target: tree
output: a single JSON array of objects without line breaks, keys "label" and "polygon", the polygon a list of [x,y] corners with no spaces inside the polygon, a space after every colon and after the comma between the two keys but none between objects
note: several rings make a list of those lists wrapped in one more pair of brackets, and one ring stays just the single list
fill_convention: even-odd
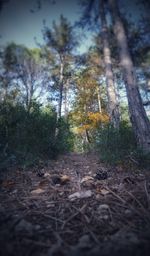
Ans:
[{"label": "tree", "polygon": [[99,109],[99,91],[96,89],[99,89],[99,85],[97,81],[93,76],[93,72],[87,68],[83,70],[78,74],[77,73],[76,83],[75,96],[73,108],[70,115],[75,127],[77,134],[81,135],[81,136],[83,143],[90,143],[92,140],[93,134],[96,130],[97,128],[101,126],[101,124],[106,123],[110,120],[104,108],[103,99],[101,98],[100,97],[101,109]]},{"label": "tree", "polygon": [[17,63],[18,61],[17,68],[19,68],[15,71],[18,73],[18,82],[20,86],[23,90],[22,94],[27,110],[30,111],[32,104],[33,101],[38,99],[44,93],[42,92],[46,92],[49,83],[48,79],[49,79],[47,68],[41,55],[41,50],[37,48],[38,49],[28,49],[24,47],[20,47],[19,50],[20,54],[17,54]]},{"label": "tree", "polygon": [[3,67],[3,72],[1,76],[3,96],[4,99],[8,98],[8,95],[13,95],[19,96],[18,100],[23,102],[25,105],[27,110],[30,111],[31,106],[33,100],[38,98],[46,88],[46,83],[48,82],[48,78],[45,65],[44,67],[44,62],[41,57],[41,49],[29,49],[21,45],[17,45],[13,43],[7,45],[5,49],[4,49],[2,65]]},{"label": "tree", "polygon": [[15,73],[14,70],[16,63],[16,57],[14,54],[14,50],[16,46],[15,44],[11,43],[1,50],[1,63],[0,82],[0,88],[1,96],[0,101],[2,102],[6,102],[6,101],[11,99],[13,100],[16,98],[18,91],[16,84],[14,84],[14,79],[17,78]]},{"label": "tree", "polygon": [[[102,43],[103,45],[102,50],[104,61],[107,90],[108,104],[108,111],[110,119],[111,122],[113,126],[119,128],[119,123],[120,119],[119,114],[119,108],[116,95],[115,89],[113,72],[112,68],[111,53],[109,42],[109,38],[108,29],[106,21],[105,10],[104,2],[105,1],[102,0],[98,1],[83,1],[83,5],[85,8],[83,17],[81,18],[81,22],[82,26],[85,25],[89,24],[94,23],[94,21],[100,19],[101,26],[100,29],[100,34],[102,38]],[[91,15],[92,11],[94,11],[94,15]],[[92,19],[93,16],[93,20]]]},{"label": "tree", "polygon": [[134,67],[131,55],[129,51],[127,39],[126,34],[124,27],[123,22],[121,18],[119,9],[116,0],[108,0],[109,5],[113,20],[114,28],[114,34],[115,34],[118,46],[121,65],[123,71],[127,94],[129,109],[130,114],[130,118],[132,125],[137,141],[138,145],[146,152],[150,152],[150,123],[146,114],[145,110],[143,106],[141,97],[138,89],[137,82],[135,74]]},{"label": "tree", "polygon": [[61,15],[59,24],[56,24],[54,21],[52,29],[49,29],[49,28],[45,26],[43,32],[47,47],[52,51],[54,59],[53,60],[53,80],[59,92],[58,109],[58,118],[61,118],[62,112],[62,106],[63,98],[64,86],[67,80],[68,72],[68,66],[72,60],[72,56],[71,55],[72,51],[77,44],[77,42],[75,36],[73,32],[73,29],[70,23]]},{"label": "tree", "polygon": [[111,122],[115,128],[119,128],[120,117],[119,113],[119,109],[118,102],[117,102],[115,89],[114,82],[114,77],[112,69],[111,52],[109,42],[109,37],[108,39],[109,34],[108,33],[108,29],[106,21],[106,16],[105,11],[104,0],[100,0],[100,11],[101,29],[101,33],[103,45],[103,52],[105,68],[106,83],[107,87],[108,106],[108,111],[110,118]]}]

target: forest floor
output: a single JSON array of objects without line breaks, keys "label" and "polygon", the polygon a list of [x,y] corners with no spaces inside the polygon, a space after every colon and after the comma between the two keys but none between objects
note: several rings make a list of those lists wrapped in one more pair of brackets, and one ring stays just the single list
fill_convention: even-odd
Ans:
[{"label": "forest floor", "polygon": [[107,166],[100,162],[98,157],[95,153],[83,154],[79,154],[72,153],[61,156],[56,160],[49,161],[31,169],[26,170],[22,170],[18,168],[11,169],[1,173],[0,188],[0,255],[3,256],[69,256],[73,255],[86,256],[99,255],[103,256],[114,255],[120,256],[127,255],[134,255],[139,256],[150,255],[150,170],[140,170],[129,162],[125,165],[115,166]]}]

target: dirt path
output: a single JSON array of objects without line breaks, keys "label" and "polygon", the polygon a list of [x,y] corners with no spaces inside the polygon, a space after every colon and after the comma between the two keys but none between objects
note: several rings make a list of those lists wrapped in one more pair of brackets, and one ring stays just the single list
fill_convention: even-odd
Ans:
[{"label": "dirt path", "polygon": [[42,256],[56,255],[60,256],[81,255],[95,256],[102,255],[139,255],[137,256],[149,255],[150,245],[150,203],[149,199],[150,189],[150,173],[147,171],[142,172],[138,169],[132,170],[130,165],[122,167],[107,167],[102,164],[96,154],[77,154],[74,153],[61,156],[55,161],[50,161],[32,169],[24,170],[15,169],[1,175],[0,206],[0,255],[21,256],[27,256],[31,255]]}]

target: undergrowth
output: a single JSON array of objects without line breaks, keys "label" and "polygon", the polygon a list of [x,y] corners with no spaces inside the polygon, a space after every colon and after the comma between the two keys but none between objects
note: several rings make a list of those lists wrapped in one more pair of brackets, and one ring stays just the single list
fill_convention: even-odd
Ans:
[{"label": "undergrowth", "polygon": [[143,150],[138,149],[134,135],[131,126],[126,122],[122,122],[120,125],[119,129],[116,129],[109,124],[102,128],[99,128],[96,133],[95,140],[95,144],[100,156],[101,161],[111,164],[119,164],[123,162],[127,162],[129,160],[131,161],[138,166],[146,168],[150,163],[150,156],[149,154],[145,154],[141,151]]},{"label": "undergrowth", "polygon": [[[7,102],[0,105],[0,168],[4,168],[11,165],[20,165],[28,167],[33,165],[42,159],[49,159],[56,158],[58,154],[71,150],[72,144],[72,135],[70,132],[68,122],[62,118],[58,123],[55,110],[50,106],[43,107],[38,104],[33,102],[30,112],[26,110],[24,106],[20,104],[14,104]],[[56,130],[59,131],[56,137]]]}]

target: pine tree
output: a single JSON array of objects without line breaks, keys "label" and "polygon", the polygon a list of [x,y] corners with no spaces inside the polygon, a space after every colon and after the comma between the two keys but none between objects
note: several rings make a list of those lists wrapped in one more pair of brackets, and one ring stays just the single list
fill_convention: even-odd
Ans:
[{"label": "pine tree", "polygon": [[137,141],[138,145],[146,152],[150,152],[150,123],[146,114],[138,88],[137,83],[134,67],[131,55],[129,50],[126,33],[124,27],[123,21],[121,18],[119,9],[116,0],[108,0],[109,5],[113,20],[114,32],[117,42],[118,46],[121,65],[123,72],[124,78],[127,94],[129,109],[130,114],[130,118],[132,125]]}]

